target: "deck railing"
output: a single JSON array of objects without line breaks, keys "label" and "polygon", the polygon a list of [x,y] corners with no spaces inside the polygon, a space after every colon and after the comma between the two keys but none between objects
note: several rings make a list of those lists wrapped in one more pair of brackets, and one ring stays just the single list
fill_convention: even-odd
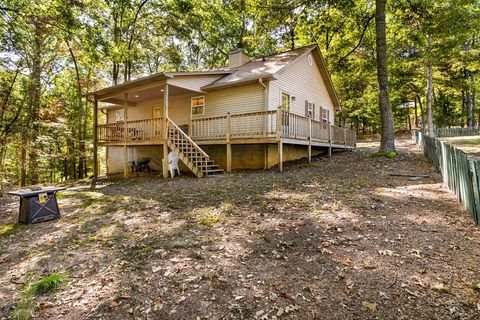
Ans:
[{"label": "deck railing", "polygon": [[266,111],[262,112],[258,112],[239,114],[232,114],[230,117],[230,134],[232,138],[249,137],[265,137],[274,136],[276,133],[276,111]]},{"label": "deck railing", "polygon": [[[153,140],[162,139],[163,135],[163,118],[153,118],[155,119],[150,119],[127,121],[127,141],[146,140]],[[118,142],[125,141],[125,126],[123,122],[117,122],[119,123],[114,123],[98,125],[98,141],[103,142]]]},{"label": "deck railing", "polygon": [[[191,138],[196,141],[219,140],[267,138],[281,138],[310,141],[310,142],[331,144],[336,146],[355,147],[356,139],[355,132],[320,121],[279,109],[275,110],[237,114],[229,114],[222,116],[199,118],[192,119],[188,127],[188,131]],[[98,126],[98,142],[146,141],[159,140],[163,139],[163,128],[164,122],[163,118],[127,121],[127,140],[124,136],[125,127],[123,123],[102,124]]]},{"label": "deck railing", "polygon": [[228,133],[231,138],[236,138],[247,137],[249,138],[275,136],[276,132],[276,128],[275,124],[276,118],[276,111],[267,111],[263,112],[259,112],[236,114],[222,116],[202,118],[192,119],[190,133],[192,138],[196,140],[204,140],[225,139]]}]

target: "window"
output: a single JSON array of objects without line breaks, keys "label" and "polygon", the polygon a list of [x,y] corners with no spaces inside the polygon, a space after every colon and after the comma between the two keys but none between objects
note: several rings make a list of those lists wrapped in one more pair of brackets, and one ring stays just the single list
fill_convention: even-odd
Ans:
[{"label": "window", "polygon": [[192,97],[191,100],[191,114],[194,115],[202,115],[204,114],[205,98],[204,96],[200,96],[198,97]]},{"label": "window", "polygon": [[116,114],[115,112],[116,118],[116,122],[123,122],[124,120],[124,109],[123,109],[116,110]]},{"label": "window", "polygon": [[305,102],[305,116],[310,118],[314,118],[314,104],[312,102],[306,101]]},{"label": "window", "polygon": [[290,95],[286,93],[282,93],[281,96],[281,108],[288,111],[290,110]]},{"label": "window", "polygon": [[322,121],[325,123],[329,123],[329,110],[327,109],[323,109],[322,107]]}]

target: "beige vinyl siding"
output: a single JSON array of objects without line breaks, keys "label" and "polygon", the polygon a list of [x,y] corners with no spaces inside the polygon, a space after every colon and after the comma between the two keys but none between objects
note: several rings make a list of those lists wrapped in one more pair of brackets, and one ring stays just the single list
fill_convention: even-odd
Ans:
[{"label": "beige vinyl siding", "polygon": [[[188,124],[190,115],[190,98],[199,94],[191,93],[179,95],[169,97],[169,117],[179,125]],[[156,99],[138,103],[137,105],[128,107],[128,121],[151,119],[152,115],[152,108],[155,106],[163,106],[163,99]],[[116,121],[115,113],[118,108],[108,110],[108,123],[112,123]]]},{"label": "beige vinyl siding", "polygon": [[205,108],[203,116],[193,116],[196,117],[202,117],[221,116],[226,115],[228,111],[233,114],[263,111],[265,110],[264,97],[264,88],[258,83],[255,83],[246,85],[230,87],[209,92],[205,94]]},{"label": "beige vinyl siding", "polygon": [[176,76],[172,79],[168,79],[168,84],[184,88],[190,90],[197,91],[201,91],[201,87],[205,86],[209,84],[222,76],[222,75],[192,75],[188,76]]},{"label": "beige vinyl siding", "polygon": [[[228,111],[233,114],[238,113],[256,112],[265,110],[264,95],[264,88],[258,83],[242,85],[213,91],[203,94],[193,92],[169,97],[169,115],[172,120],[179,125],[188,124],[191,114],[191,98],[197,96],[205,96],[205,100],[204,115],[193,116],[197,118],[202,117],[221,116],[226,115]],[[158,105],[163,107],[163,99],[157,99],[139,103],[135,106],[128,107],[128,120],[132,121],[137,120],[150,119],[152,115],[152,107]],[[108,123],[115,122],[115,109],[108,109]]]},{"label": "beige vinyl siding", "polygon": [[304,116],[305,114],[305,100],[315,103],[315,119],[320,121],[320,107],[330,110],[329,113],[330,123],[334,122],[334,108],[332,100],[328,92],[318,67],[315,59],[312,57],[313,65],[309,65],[307,59],[308,54],[286,67],[278,74],[277,79],[270,82],[269,91],[269,109],[277,109],[281,104],[281,93],[284,92],[290,95],[290,97],[295,97],[295,101],[291,101],[291,112]]}]

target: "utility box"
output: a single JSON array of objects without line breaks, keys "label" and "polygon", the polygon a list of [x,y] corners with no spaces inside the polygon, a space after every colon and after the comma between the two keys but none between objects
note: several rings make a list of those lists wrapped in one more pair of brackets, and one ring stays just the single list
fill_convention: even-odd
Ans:
[{"label": "utility box", "polygon": [[60,214],[56,196],[57,191],[65,190],[65,188],[59,188],[45,187],[47,188],[26,189],[8,193],[11,195],[15,195],[20,197],[20,205],[18,222],[20,223],[29,224],[38,223],[51,220],[58,219]]}]

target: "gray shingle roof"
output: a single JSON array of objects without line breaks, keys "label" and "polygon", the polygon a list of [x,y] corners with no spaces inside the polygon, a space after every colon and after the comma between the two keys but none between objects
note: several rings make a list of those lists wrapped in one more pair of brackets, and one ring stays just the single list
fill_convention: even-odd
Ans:
[{"label": "gray shingle roof", "polygon": [[262,78],[271,77],[287,65],[306,53],[316,48],[316,45],[310,45],[293,50],[253,60],[239,67],[222,69],[232,72],[224,76],[201,88],[206,90],[218,87]]}]

